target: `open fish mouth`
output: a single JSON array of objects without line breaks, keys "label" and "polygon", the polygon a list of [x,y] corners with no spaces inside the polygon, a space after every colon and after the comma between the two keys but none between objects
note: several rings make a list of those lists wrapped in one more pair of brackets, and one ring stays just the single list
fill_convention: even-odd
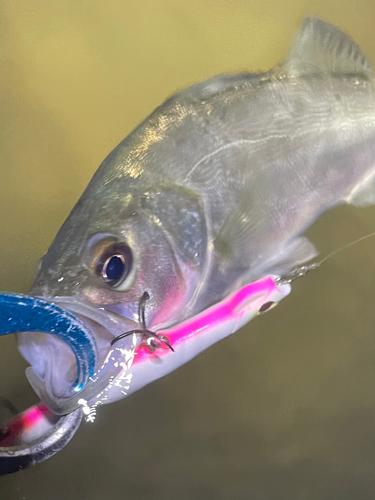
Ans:
[{"label": "open fish mouth", "polygon": [[46,333],[61,339],[69,346],[75,357],[77,364],[77,376],[71,388],[75,391],[79,391],[86,385],[90,377],[94,374],[97,357],[96,341],[92,333],[82,321],[67,310],[62,309],[52,303],[33,297],[21,294],[4,293],[0,295],[0,335],[4,335],[21,332],[37,332]]},{"label": "open fish mouth", "polygon": [[103,347],[107,342],[110,344],[114,337],[115,337],[126,331],[136,328],[138,324],[134,319],[122,316],[103,307],[96,307],[84,302],[76,300],[74,297],[55,297],[49,301],[63,309],[69,311],[78,317],[93,330],[97,343],[103,343]]},{"label": "open fish mouth", "polygon": [[129,367],[124,361],[126,354],[135,350],[135,336],[122,339],[112,348],[111,342],[116,336],[135,326],[135,322],[118,316],[113,313],[91,307],[68,298],[49,301],[21,294],[0,293],[0,336],[20,332],[25,335],[36,333],[44,333],[61,340],[71,349],[70,358],[75,359],[75,381],[66,388],[65,394],[55,394],[48,380],[39,377],[32,367],[27,368],[26,374],[33,388],[41,399],[41,403],[27,410],[16,417],[0,430],[0,475],[17,471],[45,460],[49,458],[66,446],[79,427],[87,403],[103,393],[115,378]]},{"label": "open fish mouth", "polygon": [[[55,413],[59,415],[69,414],[80,406],[79,400],[83,398],[88,402],[102,391],[122,370],[121,366],[126,346],[134,350],[133,339],[129,338],[122,339],[115,347],[111,347],[111,339],[130,328],[134,328],[134,322],[118,317],[114,314],[92,308],[66,299],[59,301],[63,308],[56,305],[57,300],[52,302],[41,299],[20,294],[0,294],[0,335],[22,332],[23,337],[27,338],[34,333],[49,334],[51,340],[60,339],[70,347],[67,370],[72,370],[76,376],[74,382],[67,385],[57,392],[48,377],[49,371],[45,369],[44,378],[31,367],[27,368],[26,373],[29,380],[35,391],[44,403]],[[44,354],[45,346],[50,347],[47,342],[37,353],[39,357]],[[66,306],[79,311],[78,315],[71,312]],[[75,360],[75,366],[71,367],[73,353]]]},{"label": "open fish mouth", "polygon": [[[136,329],[137,324],[133,320],[120,316],[103,308],[97,308],[69,297],[53,298],[53,305],[68,313],[83,325],[94,342],[95,350],[95,368],[90,370],[90,375],[83,386],[73,386],[67,382],[57,391],[53,385],[49,383],[48,378],[42,379],[37,375],[32,367],[27,368],[26,374],[31,385],[44,404],[56,414],[61,415],[67,414],[92,401],[107,388],[120,373],[125,370],[124,359],[128,358],[130,354],[134,353],[138,339],[134,336],[124,338],[114,346],[110,345],[113,339],[125,332]],[[66,370],[75,373],[75,369],[80,371],[80,359],[76,358],[72,365],[71,356],[66,361]]]}]

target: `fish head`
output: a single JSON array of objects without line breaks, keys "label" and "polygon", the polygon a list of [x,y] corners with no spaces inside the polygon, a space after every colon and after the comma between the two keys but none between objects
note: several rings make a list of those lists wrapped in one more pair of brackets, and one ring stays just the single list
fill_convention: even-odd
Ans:
[{"label": "fish head", "polygon": [[[130,183],[126,190],[126,179],[121,178],[105,183],[102,178],[98,183],[95,177],[61,228],[45,256],[41,259],[40,268],[30,291],[31,295],[50,301],[78,315],[92,330],[97,344],[99,364],[109,352],[112,339],[122,333],[139,328],[139,302],[145,291],[149,296],[145,313],[146,327],[155,330],[180,321],[199,284],[205,267],[207,239],[204,215],[201,199],[195,192],[172,185],[162,185],[145,188]],[[27,332],[19,334],[19,349],[41,379],[50,378],[54,393],[64,392],[76,375],[76,363],[71,350],[59,339],[48,335]]]},{"label": "fish head", "polygon": [[145,317],[150,326],[159,327],[179,320],[181,313],[193,296],[204,269],[207,241],[203,209],[200,199],[193,191],[173,186],[150,187],[136,195],[108,189],[96,193],[85,193],[65,222],[45,256],[41,260],[40,269],[31,290],[32,295],[54,298],[62,302],[64,297],[86,303],[96,308],[102,308],[133,322],[138,322],[138,303],[146,290],[150,297]]}]

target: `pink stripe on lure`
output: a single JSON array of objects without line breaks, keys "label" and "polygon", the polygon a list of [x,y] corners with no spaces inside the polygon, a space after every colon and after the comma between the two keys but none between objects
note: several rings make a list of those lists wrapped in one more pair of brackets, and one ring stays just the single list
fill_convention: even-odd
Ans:
[{"label": "pink stripe on lure", "polygon": [[143,342],[136,348],[131,368],[122,371],[100,395],[89,402],[89,404],[107,404],[123,398],[155,380],[168,374],[187,362],[216,342],[233,333],[255,317],[261,312],[268,310],[272,305],[276,304],[290,293],[291,288],[289,284],[277,284],[271,275],[257,282],[247,285],[225,299],[193,317],[168,329],[157,331],[157,335],[163,335],[168,338],[174,352],[169,349],[158,348],[151,353],[147,341]]},{"label": "pink stripe on lure", "polygon": [[[43,401],[55,412],[61,414],[66,413],[82,405],[87,408],[93,405],[111,403],[128,395],[175,370],[218,341],[236,331],[260,313],[268,309],[289,294],[291,288],[289,284],[276,284],[273,277],[269,276],[259,281],[248,285],[197,315],[183,322],[165,330],[156,333],[167,337],[174,350],[157,348],[154,352],[150,352],[149,345],[144,341],[133,351],[132,360],[126,363],[122,362],[124,355],[120,344],[115,345],[115,349],[108,357],[108,365],[118,366],[117,374],[106,383],[105,389],[101,391],[97,385],[97,397],[85,399],[85,390],[78,392],[74,398],[77,402],[70,406],[65,406],[65,401],[61,400],[61,406],[51,404],[48,400]],[[23,435],[27,435],[25,424],[32,420],[34,413],[25,414],[23,425]],[[87,386],[91,391],[97,383],[94,378]],[[98,381],[101,377],[101,370],[97,373]],[[116,351],[117,355],[112,354]]]},{"label": "pink stripe on lure", "polygon": [[[124,369],[99,396],[89,403],[89,405],[110,403],[132,393],[151,382],[171,372],[216,342],[236,331],[260,313],[269,309],[290,293],[290,284],[276,284],[273,278],[269,276],[257,282],[247,285],[227,298],[188,320],[163,331],[159,331],[157,335],[166,335],[176,352],[166,349],[158,349],[151,353],[143,343],[136,349],[133,363],[130,370],[132,377],[126,380],[125,376],[130,372]],[[58,416],[54,414],[43,404],[41,403],[27,410],[9,422],[5,429],[0,432],[0,447],[13,446],[18,443],[27,443],[48,435],[54,428],[59,420]]]},{"label": "pink stripe on lure", "polygon": [[40,403],[38,405],[30,407],[29,409],[19,414],[7,424],[4,428],[0,430],[0,447],[5,447],[13,445],[18,440],[22,440],[27,433],[29,431],[33,429],[37,426],[44,426],[46,431],[53,427],[49,419],[53,414],[44,404]]},{"label": "pink stripe on lure", "polygon": [[[260,281],[247,285],[229,297],[198,315],[165,331],[159,331],[156,333],[167,336],[173,348],[177,349],[180,344],[197,335],[207,335],[216,327],[223,323],[237,319],[238,323],[232,333],[236,331],[251,319],[245,320],[242,324],[241,320],[250,310],[258,314],[261,307],[268,302],[274,302],[276,305],[276,297],[271,301],[270,299],[273,294],[280,296],[281,287],[269,276]],[[167,350],[160,350],[155,353],[151,353],[147,348],[141,346],[135,351],[136,356],[133,363],[135,364],[149,357],[159,358],[161,356],[168,354],[172,354]],[[290,289],[289,285],[283,285],[283,297],[289,293]]]}]

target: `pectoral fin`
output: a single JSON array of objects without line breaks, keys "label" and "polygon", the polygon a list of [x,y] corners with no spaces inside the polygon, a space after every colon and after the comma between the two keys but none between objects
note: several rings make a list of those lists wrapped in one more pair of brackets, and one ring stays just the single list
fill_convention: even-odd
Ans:
[{"label": "pectoral fin", "polygon": [[361,183],[357,184],[350,194],[346,201],[350,204],[357,206],[362,206],[375,204],[375,170],[369,176],[364,179]]},{"label": "pectoral fin", "polygon": [[318,252],[312,242],[311,242],[305,237],[300,236],[294,239],[289,242],[276,252],[267,263],[267,274],[275,274],[280,276],[291,271],[294,268],[311,260],[318,255]]},{"label": "pectoral fin", "polygon": [[295,267],[314,258],[318,253],[315,247],[306,237],[285,235],[285,239],[276,238],[270,233],[271,229],[265,229],[256,211],[250,208],[256,206],[257,201],[248,196],[232,212],[221,229],[214,242],[215,249],[221,256],[220,263],[228,269],[242,265],[247,267],[252,279],[257,279],[268,274],[274,273],[279,275],[290,271]]}]

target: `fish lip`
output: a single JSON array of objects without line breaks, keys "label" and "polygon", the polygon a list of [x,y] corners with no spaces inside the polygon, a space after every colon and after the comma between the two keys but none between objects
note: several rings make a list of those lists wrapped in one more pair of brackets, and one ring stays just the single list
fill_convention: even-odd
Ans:
[{"label": "fish lip", "polygon": [[[43,297],[43,299],[48,301],[79,316],[86,324],[88,319],[103,327],[113,338],[123,333],[132,330],[138,327],[138,323],[132,319],[120,315],[108,310],[103,307],[99,308],[73,297],[64,296],[60,297],[51,297],[49,298]],[[87,326],[92,330],[96,330],[91,324]]]},{"label": "fish lip", "polygon": [[[47,388],[43,379],[40,385],[40,378],[32,372],[32,368],[27,369],[31,372],[28,375],[29,381],[46,406],[58,415],[68,414],[77,409],[81,404],[80,400],[83,398],[90,401],[107,388],[111,382],[123,369],[122,360],[124,353],[121,347],[113,349],[111,345],[111,340],[121,334],[135,329],[136,322],[107,310],[95,307],[82,301],[75,297],[63,297],[49,297],[48,301],[52,304],[68,311],[77,317],[86,327],[95,341],[96,358],[94,374],[79,392],[72,392],[70,387],[68,394],[55,393],[53,388]],[[135,340],[129,338],[130,349],[135,348]],[[107,361],[109,355],[111,362]],[[72,368],[69,364],[68,369]]]}]

